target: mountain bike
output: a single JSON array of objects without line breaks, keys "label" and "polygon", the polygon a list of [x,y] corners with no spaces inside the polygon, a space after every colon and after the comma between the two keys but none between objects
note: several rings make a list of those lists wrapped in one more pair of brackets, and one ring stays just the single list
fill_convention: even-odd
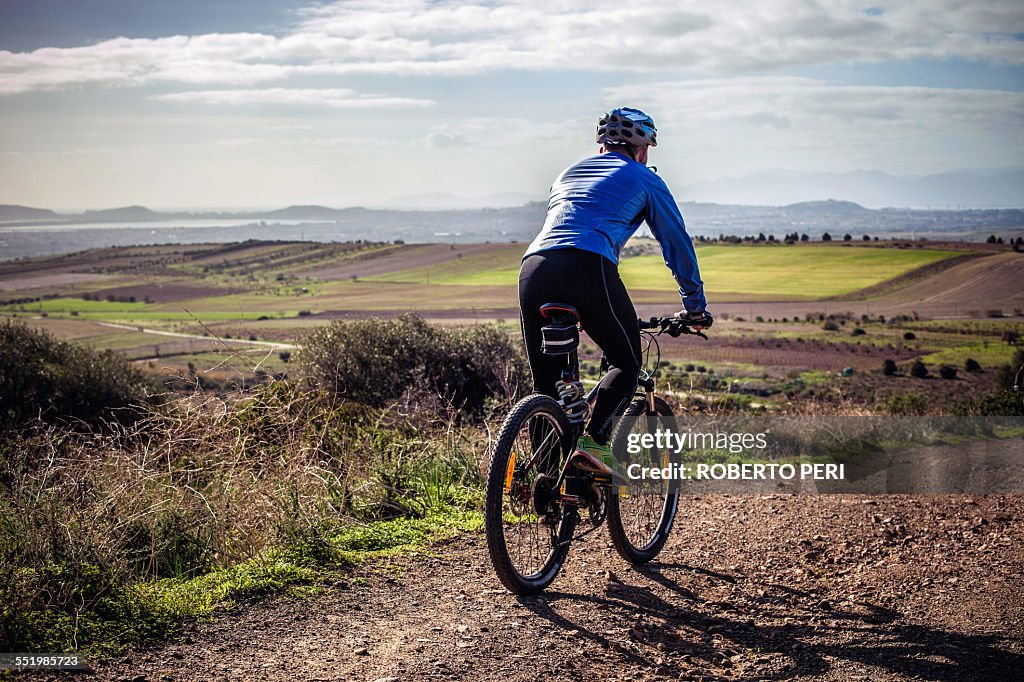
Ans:
[{"label": "mountain bike", "polygon": [[[558,399],[535,393],[520,400],[505,418],[492,449],[485,493],[485,525],[489,555],[500,581],[514,594],[533,594],[545,589],[555,578],[564,564],[571,542],[595,531],[607,520],[611,540],[619,555],[632,565],[652,561],[663,549],[675,519],[678,497],[675,481],[631,482],[629,486],[617,485],[585,452],[575,450],[576,441],[583,431],[596,397],[597,386],[585,395],[579,366],[579,314],[568,304],[548,303],[539,310],[549,323],[542,329],[544,353],[564,356],[567,362],[556,385]],[[666,402],[655,394],[655,379],[661,356],[657,337],[663,334],[708,337],[674,317],[655,317],[639,321],[643,342],[644,363],[635,396],[611,432],[610,443],[615,453],[624,453],[630,433],[645,433],[660,425],[667,426],[672,413]],[[628,462],[661,467],[679,462],[679,454],[645,447]],[[602,356],[601,371],[609,369],[606,359]]]}]

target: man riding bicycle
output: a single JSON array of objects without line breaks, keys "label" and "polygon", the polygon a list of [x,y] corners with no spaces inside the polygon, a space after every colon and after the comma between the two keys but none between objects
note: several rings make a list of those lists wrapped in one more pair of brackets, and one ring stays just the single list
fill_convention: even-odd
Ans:
[{"label": "man riding bicycle", "polygon": [[579,313],[581,326],[604,353],[610,368],[599,384],[591,418],[576,447],[606,469],[605,473],[619,482],[626,482],[624,471],[607,444],[614,417],[620,415],[636,391],[641,365],[640,334],[635,309],[617,271],[620,250],[645,220],[661,246],[664,258],[678,285],[684,309],[678,315],[698,332],[711,326],[714,320],[708,311],[694,249],[675,200],[664,181],[646,166],[649,148],[657,145],[657,131],[652,118],[636,108],[617,108],[601,117],[597,129],[598,154],[584,159],[563,171],[552,185],[545,225],[523,256],[519,284],[522,328],[536,391],[557,398],[556,383],[560,379],[564,359],[542,353],[541,329],[547,322],[539,311],[543,304],[557,302],[573,306]]}]

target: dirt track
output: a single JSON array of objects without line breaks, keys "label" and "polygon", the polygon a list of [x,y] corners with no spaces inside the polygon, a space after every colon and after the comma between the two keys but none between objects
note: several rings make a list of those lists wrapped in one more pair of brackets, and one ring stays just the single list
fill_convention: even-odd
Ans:
[{"label": "dirt track", "polygon": [[490,568],[482,534],[469,534],[432,548],[432,552],[360,569],[370,584],[348,581],[311,600],[246,606],[189,629],[186,640],[135,653],[97,673],[100,679],[155,680],[263,679],[268,680],[505,680],[650,679],[1017,680],[1024,663],[1024,587],[1022,583],[1024,498],[1018,496],[960,497],[688,497],[662,561],[640,571],[628,567],[612,552],[603,529],[573,547],[566,570],[543,597],[518,599],[501,589]]}]

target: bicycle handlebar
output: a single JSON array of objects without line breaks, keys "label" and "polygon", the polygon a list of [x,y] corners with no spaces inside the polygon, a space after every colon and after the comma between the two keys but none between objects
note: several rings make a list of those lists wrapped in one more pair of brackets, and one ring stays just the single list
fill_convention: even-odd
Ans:
[{"label": "bicycle handlebar", "polygon": [[656,334],[667,333],[673,337],[677,337],[681,335],[696,335],[708,341],[707,335],[700,331],[694,329],[684,321],[677,317],[652,317],[647,320],[638,319],[638,323],[641,330],[656,329]]}]

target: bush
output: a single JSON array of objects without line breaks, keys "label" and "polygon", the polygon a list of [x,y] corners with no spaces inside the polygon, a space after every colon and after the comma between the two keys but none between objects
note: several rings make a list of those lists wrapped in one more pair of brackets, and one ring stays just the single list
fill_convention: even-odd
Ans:
[{"label": "bush", "polygon": [[998,386],[1003,389],[1012,390],[1019,370],[1024,363],[1024,349],[1020,349],[1015,352],[1010,364],[1001,366],[997,378]]},{"label": "bush", "polygon": [[839,331],[839,326],[833,321],[828,319],[821,327],[826,331]]},{"label": "bush", "polygon": [[928,400],[922,395],[913,393],[890,396],[885,402],[885,407],[888,412],[893,415],[920,415],[924,413],[928,405]]},{"label": "bush", "polygon": [[448,330],[430,325],[417,315],[407,314],[395,320],[373,318],[355,321],[338,321],[317,330],[307,337],[299,354],[303,371],[308,381],[328,391],[371,406],[380,407],[406,395],[421,398],[441,397],[459,409],[477,415],[481,413],[488,398],[520,392],[527,382],[528,370],[519,342],[494,325],[482,325],[460,330]]},{"label": "bush", "polygon": [[939,369],[939,374],[942,379],[951,380],[956,379],[957,375],[957,370],[950,366],[946,365],[942,365]]},{"label": "bush", "polygon": [[862,336],[866,334],[865,330],[859,327],[856,328],[852,330],[851,336]]},{"label": "bush", "polygon": [[149,402],[149,391],[155,387],[146,376],[123,358],[111,351],[96,352],[75,344],[59,341],[49,334],[12,321],[6,321],[0,325],[0,432],[19,427],[36,418],[48,423],[80,422],[93,427],[113,418],[127,423],[137,418],[137,412],[129,408]]},{"label": "bush", "polygon": [[918,378],[925,378],[928,376],[928,372],[927,368],[921,360],[915,360],[910,369],[911,376]]},{"label": "bush", "polygon": [[882,371],[885,376],[894,376],[897,372],[897,366],[895,361],[891,359],[887,359],[883,362]]},{"label": "bush", "polygon": [[965,362],[965,371],[973,373],[981,371],[981,366],[977,361],[972,358],[968,358]]},{"label": "bush", "polygon": [[906,340],[916,340],[916,335],[912,332],[908,331],[903,334],[903,339]]},{"label": "bush", "polygon": [[1013,391],[1001,390],[984,397],[977,402],[976,413],[985,416],[1024,416],[1024,395]]}]

